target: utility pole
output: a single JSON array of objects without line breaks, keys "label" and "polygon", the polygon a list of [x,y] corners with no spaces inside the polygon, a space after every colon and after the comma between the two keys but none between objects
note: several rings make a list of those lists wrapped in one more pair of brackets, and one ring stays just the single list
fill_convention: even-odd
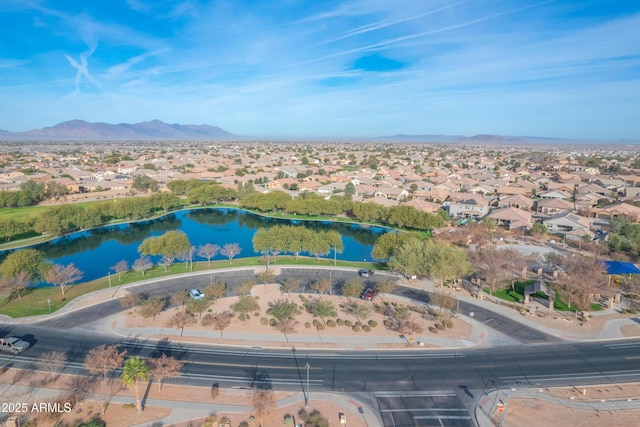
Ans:
[{"label": "utility pole", "polygon": [[306,381],[307,385],[306,386],[305,403],[305,407],[309,407],[309,372],[310,366],[308,362],[305,364],[306,372]]}]

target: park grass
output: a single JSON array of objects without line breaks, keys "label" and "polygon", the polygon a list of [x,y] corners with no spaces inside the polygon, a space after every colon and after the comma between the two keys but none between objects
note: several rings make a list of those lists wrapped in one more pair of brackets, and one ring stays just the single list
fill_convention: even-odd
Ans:
[{"label": "park grass", "polygon": [[[498,290],[492,294],[493,296],[506,301],[514,303],[521,303],[524,299],[524,291],[525,287],[533,283],[533,280],[522,282],[515,282],[514,289],[510,287]],[[575,305],[570,306],[562,300],[558,291],[554,289],[555,295],[554,306],[554,310],[562,312],[573,312],[577,310]],[[536,292],[538,293],[531,294],[530,297],[535,297],[548,300],[549,296],[542,292]],[[599,311],[603,308],[598,304],[590,304],[589,309],[591,311]],[[553,284],[548,284],[553,290]],[[488,289],[483,290],[487,293],[489,293]]]},{"label": "park grass", "polygon": [[[13,318],[27,317],[54,313],[78,297],[97,291],[112,288],[116,293],[117,287],[147,280],[167,278],[181,274],[188,274],[193,272],[212,271],[228,268],[247,267],[265,267],[262,257],[247,257],[230,260],[217,260],[210,263],[206,261],[193,263],[193,269],[187,268],[184,262],[173,263],[166,272],[162,266],[155,266],[144,274],[131,270],[121,274],[114,274],[91,281],[67,286],[63,297],[59,286],[33,287],[21,291],[21,298],[14,296],[0,300],[0,313]],[[334,266],[334,259],[320,258],[284,256],[279,256],[270,262],[270,266]],[[369,262],[354,262],[337,260],[336,265],[341,267],[360,268],[380,268],[377,264]]]}]

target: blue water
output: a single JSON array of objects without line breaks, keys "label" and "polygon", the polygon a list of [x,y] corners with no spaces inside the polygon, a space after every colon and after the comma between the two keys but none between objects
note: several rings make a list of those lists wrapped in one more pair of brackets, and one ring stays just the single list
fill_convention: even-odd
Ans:
[{"label": "blue water", "polygon": [[[72,234],[32,247],[41,251],[48,260],[57,264],[66,265],[73,262],[84,274],[83,281],[91,280],[114,273],[112,267],[121,260],[126,260],[130,266],[140,255],[137,249],[144,239],[153,236],[159,236],[170,230],[179,230],[186,233],[192,245],[197,246],[210,243],[222,246],[228,243],[238,243],[242,252],[234,259],[261,255],[253,251],[252,239],[258,228],[289,224],[320,230],[336,230],[342,235],[344,251],[336,256],[339,260],[360,261],[371,261],[371,251],[378,236],[388,231],[387,228],[320,221],[280,220],[258,216],[242,210],[221,208],[219,209],[198,209],[173,213],[159,219],[106,227]],[[211,260],[228,259],[219,254]],[[196,256],[195,261],[207,260]],[[333,252],[325,257],[333,258]],[[155,264],[159,258],[152,258]]]}]

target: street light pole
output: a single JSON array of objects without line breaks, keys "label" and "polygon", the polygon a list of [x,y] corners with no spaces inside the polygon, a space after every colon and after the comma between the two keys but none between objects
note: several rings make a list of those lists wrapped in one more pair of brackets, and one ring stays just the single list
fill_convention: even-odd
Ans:
[{"label": "street light pole", "polygon": [[329,277],[330,281],[329,286],[330,295],[332,295],[332,272],[330,269],[329,273]]},{"label": "street light pole", "polygon": [[309,405],[309,370],[310,366],[308,362],[305,364],[306,372],[306,380],[307,384],[306,386],[305,403],[305,407],[308,407]]}]

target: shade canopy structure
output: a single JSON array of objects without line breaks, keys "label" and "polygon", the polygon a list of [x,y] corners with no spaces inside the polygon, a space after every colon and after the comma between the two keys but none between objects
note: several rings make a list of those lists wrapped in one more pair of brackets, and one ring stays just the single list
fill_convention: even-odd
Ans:
[{"label": "shade canopy structure", "polygon": [[605,266],[607,275],[621,275],[640,274],[640,269],[631,262],[613,261],[604,261]]}]

